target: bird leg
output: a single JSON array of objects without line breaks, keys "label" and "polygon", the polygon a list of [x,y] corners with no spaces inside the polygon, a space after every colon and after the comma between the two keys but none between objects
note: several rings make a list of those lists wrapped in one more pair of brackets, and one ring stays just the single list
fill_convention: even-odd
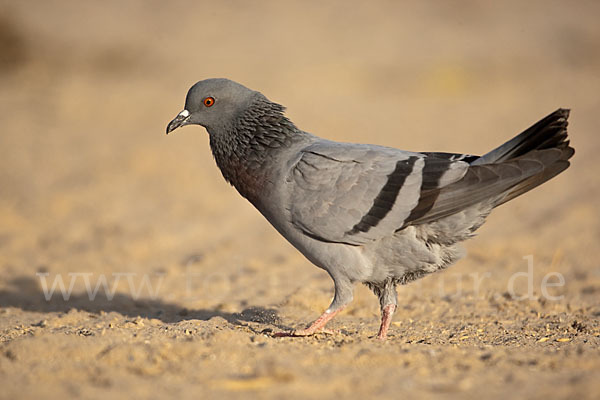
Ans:
[{"label": "bird leg", "polygon": [[344,277],[331,275],[334,281],[335,287],[335,292],[333,300],[328,309],[316,320],[307,328],[299,330],[294,330],[290,332],[278,332],[273,335],[275,337],[290,337],[309,336],[319,332],[331,334],[335,332],[325,329],[325,325],[331,320],[351,302],[353,297],[352,284],[348,279]]},{"label": "bird leg", "polygon": [[333,334],[333,331],[326,329],[325,325],[339,313],[345,307],[341,307],[332,311],[328,310],[326,311],[308,327],[304,329],[299,330],[295,330],[287,332],[278,332],[274,333],[273,337],[296,337],[309,336],[320,332],[329,334]]},{"label": "bird leg", "polygon": [[382,308],[382,318],[380,328],[376,339],[382,340],[386,340],[388,330],[392,320],[392,317],[396,309],[396,304],[389,304]]},{"label": "bird leg", "polygon": [[365,283],[375,294],[379,299],[382,316],[380,328],[377,337],[380,340],[386,340],[388,331],[392,320],[392,317],[397,307],[397,303],[396,280],[389,278],[384,281],[379,283],[365,282]]}]

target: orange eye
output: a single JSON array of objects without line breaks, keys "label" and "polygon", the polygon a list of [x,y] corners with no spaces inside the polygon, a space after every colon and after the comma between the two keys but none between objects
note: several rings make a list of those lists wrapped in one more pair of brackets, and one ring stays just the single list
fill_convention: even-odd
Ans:
[{"label": "orange eye", "polygon": [[211,107],[215,102],[215,99],[212,97],[207,97],[203,100],[203,104],[207,107]]}]

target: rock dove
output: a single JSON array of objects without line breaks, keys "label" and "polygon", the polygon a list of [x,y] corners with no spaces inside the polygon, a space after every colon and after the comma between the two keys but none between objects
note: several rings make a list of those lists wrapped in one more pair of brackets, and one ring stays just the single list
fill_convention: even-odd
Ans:
[{"label": "rock dove", "polygon": [[397,304],[396,284],[405,284],[430,273],[444,269],[464,255],[459,243],[473,236],[494,208],[540,185],[568,168],[574,149],[569,146],[566,129],[569,110],[560,108],[504,144],[482,156],[433,152],[412,152],[377,145],[342,143],[326,140],[301,130],[284,115],[284,107],[267,99],[263,94],[226,79],[207,79],[194,84],[186,95],[185,108],[167,126],[167,134],[184,125],[201,125],[209,132],[212,153],[224,178],[258,209],[277,231],[314,264],[328,272],[334,282],[334,298],[328,309],[307,328],[277,333],[276,336],[304,336],[325,331],[325,325],[353,299],[353,285],[359,281],[369,287],[379,299],[382,317],[377,339],[385,339]]}]

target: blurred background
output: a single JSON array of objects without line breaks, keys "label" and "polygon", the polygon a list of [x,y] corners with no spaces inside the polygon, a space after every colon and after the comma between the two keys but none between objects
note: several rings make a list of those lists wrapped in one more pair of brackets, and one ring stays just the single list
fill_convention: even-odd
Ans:
[{"label": "blurred background", "polygon": [[[0,0],[0,308],[0,327],[6,355],[0,365],[9,393],[21,394],[23,383],[36,378],[57,386],[57,393],[99,395],[118,386],[126,396],[176,392],[183,396],[201,393],[226,395],[246,391],[285,396],[294,387],[302,397],[354,393],[388,395],[436,392],[504,395],[507,388],[527,397],[555,394],[595,396],[598,360],[600,269],[598,265],[600,140],[600,3],[593,1],[329,1],[68,1]],[[380,144],[409,150],[483,153],[507,140],[559,107],[571,108],[570,135],[576,154],[568,171],[547,184],[497,210],[475,240],[467,244],[470,256],[446,273],[399,290],[405,305],[396,315],[396,347],[389,350],[368,340],[378,327],[378,305],[366,289],[358,288],[354,305],[339,319],[350,334],[342,339],[288,342],[263,339],[262,329],[290,328],[314,318],[329,304],[331,280],[288,245],[249,204],[224,182],[212,159],[205,130],[191,126],[165,137],[165,126],[182,108],[187,90],[197,80],[224,76],[261,92],[289,109],[287,114],[301,129],[334,140]],[[124,279],[118,286],[116,298],[87,299],[83,280],[76,280],[72,300],[44,299],[39,272],[54,276],[82,273],[112,277],[117,273],[149,274],[157,295],[143,301],[133,298]],[[526,270],[525,255],[535,256],[535,295],[545,273],[559,271],[567,283],[551,293],[565,298],[551,304],[528,302],[503,304],[510,274]],[[574,332],[573,323],[586,320],[578,345],[557,356],[555,347],[540,348],[545,332]],[[464,319],[494,326],[499,337],[463,333],[465,350],[447,346],[452,339],[435,335],[464,328]],[[487,349],[509,330],[516,338],[529,327],[538,333],[523,341]],[[429,340],[445,360],[405,344],[417,342],[427,326]],[[510,361],[515,348],[525,346],[532,355],[547,351],[549,359]],[[491,274],[477,289],[455,283],[475,271]],[[254,341],[267,343],[262,351],[248,350],[248,335],[237,324],[258,326]],[[125,343],[110,361],[93,357],[116,343]],[[161,353],[169,342],[187,349],[170,358]],[[213,342],[195,333],[217,331],[225,336]],[[312,354],[324,352],[332,358],[326,369]],[[86,343],[63,333],[91,331]],[[363,356],[361,351],[374,352],[353,370],[346,366]],[[557,318],[527,323],[532,312]],[[141,336],[132,320],[148,320]],[[165,382],[143,380],[156,375],[169,377]],[[549,335],[548,345],[558,346],[560,337]],[[579,349],[591,358],[572,358]],[[520,378],[510,371],[524,365]],[[67,351],[65,358],[47,343]],[[390,384],[389,369],[394,369],[396,380]],[[45,393],[33,387],[25,395]],[[105,332],[109,323],[122,329]],[[461,292],[454,304],[447,296]],[[497,359],[495,370],[484,362]],[[518,314],[522,325],[510,325]],[[52,368],[38,362],[53,359]],[[500,330],[497,319],[509,321]]]}]

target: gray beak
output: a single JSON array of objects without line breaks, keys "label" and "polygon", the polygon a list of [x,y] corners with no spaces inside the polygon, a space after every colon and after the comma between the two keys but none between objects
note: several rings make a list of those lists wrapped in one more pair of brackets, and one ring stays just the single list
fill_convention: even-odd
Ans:
[{"label": "gray beak", "polygon": [[184,110],[179,113],[168,125],[166,129],[166,133],[167,135],[171,132],[179,127],[184,126],[186,125],[188,120],[190,116],[190,112],[189,111],[184,109]]}]

